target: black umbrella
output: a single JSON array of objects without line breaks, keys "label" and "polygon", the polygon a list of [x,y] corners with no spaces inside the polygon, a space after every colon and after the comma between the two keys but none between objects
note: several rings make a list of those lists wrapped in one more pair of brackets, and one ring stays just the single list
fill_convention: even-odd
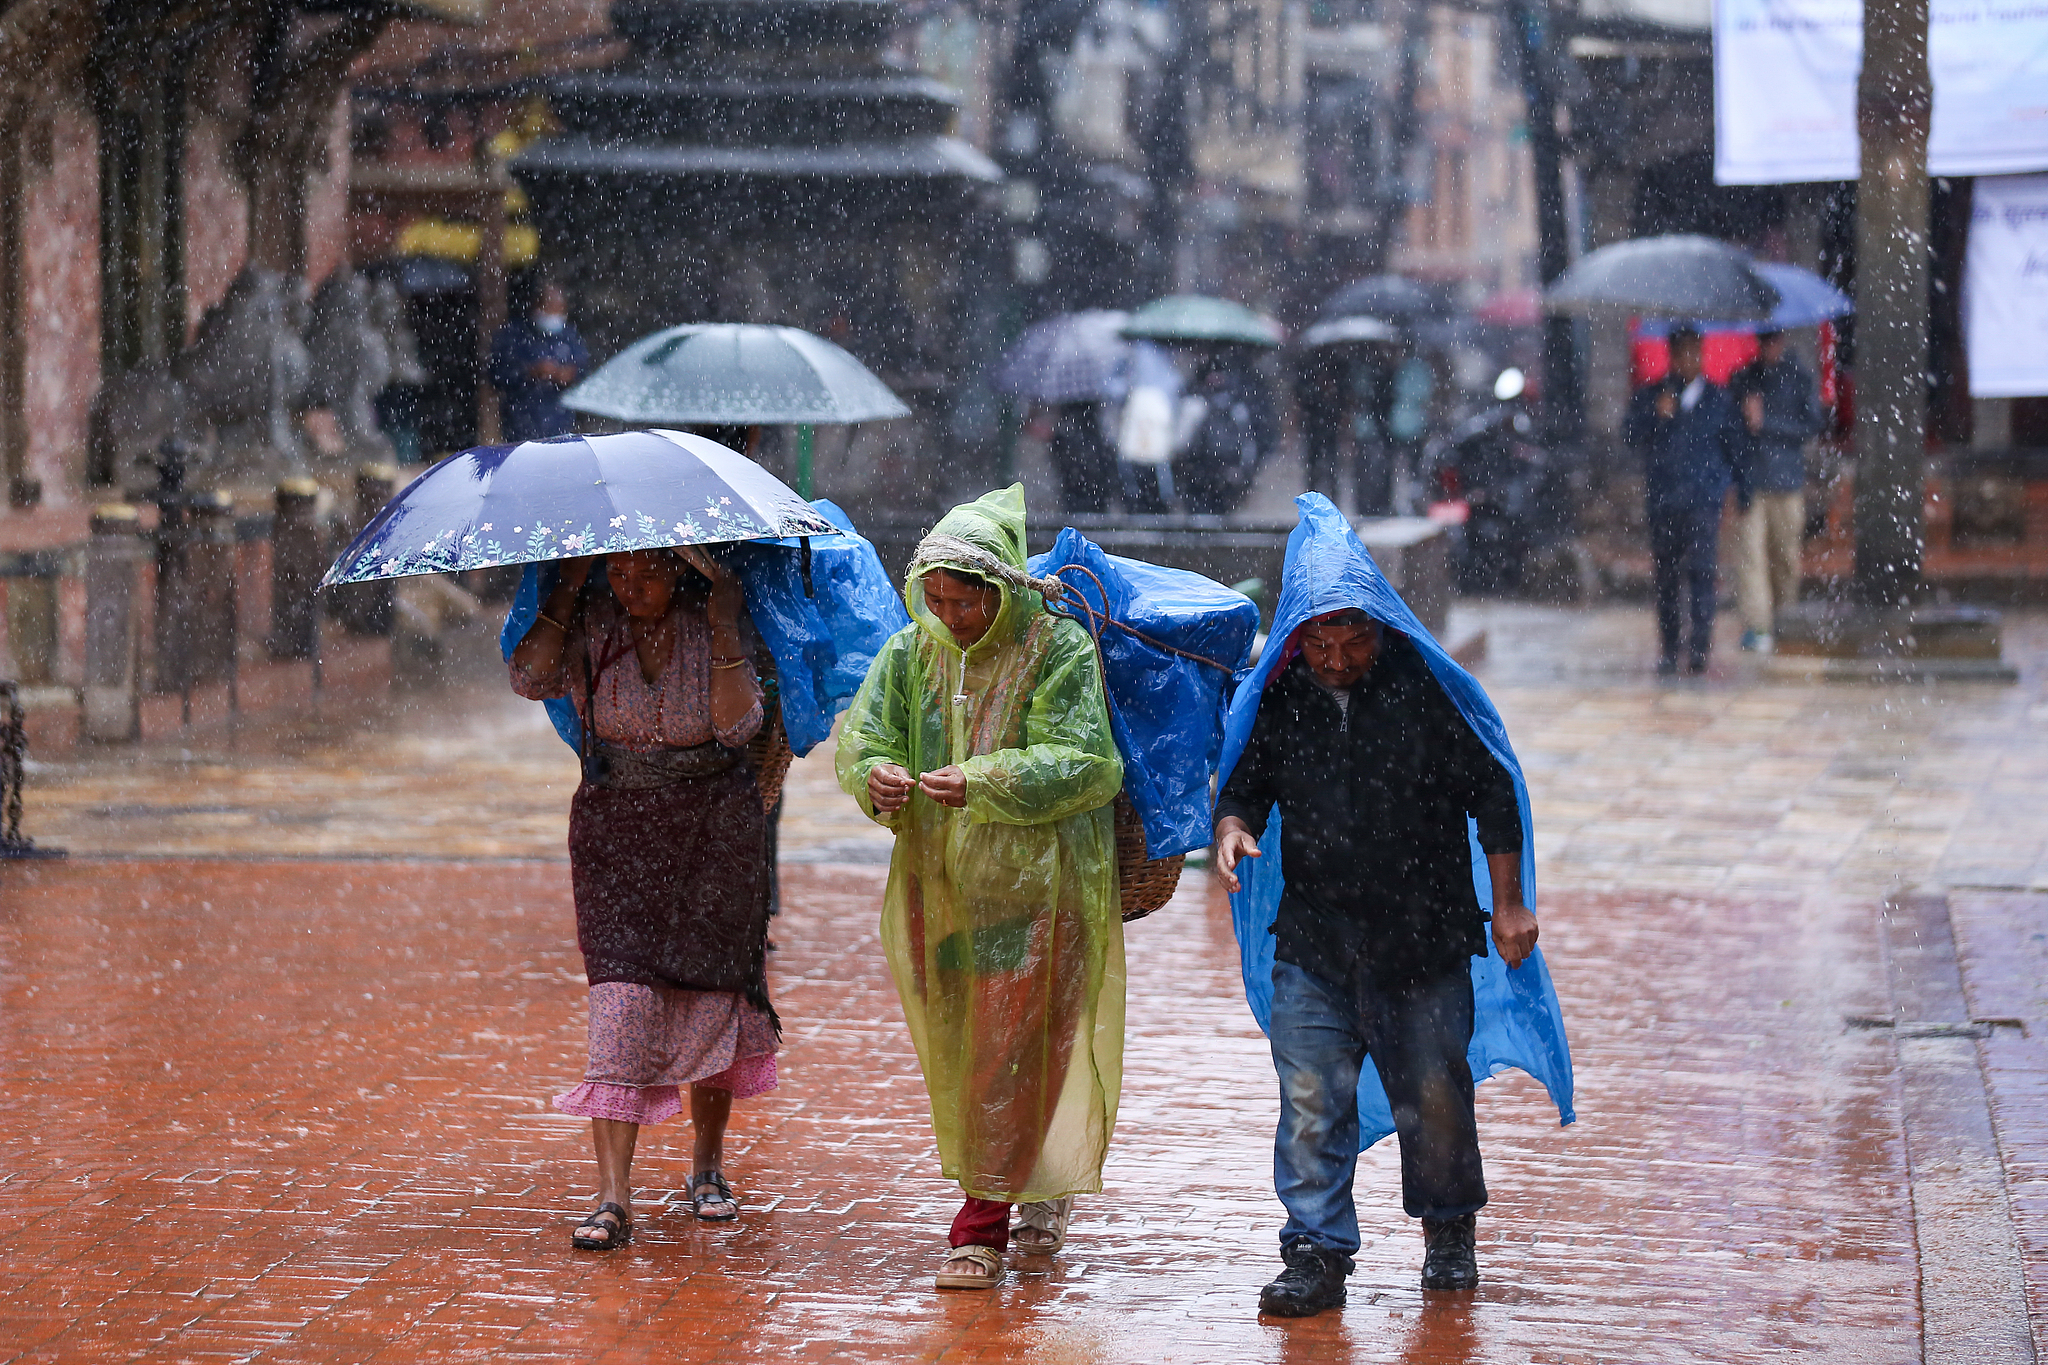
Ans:
[{"label": "black umbrella", "polygon": [[1321,318],[1368,317],[1397,322],[1411,322],[1417,319],[1442,315],[1445,311],[1442,301],[1429,290],[1406,278],[1388,274],[1360,279],[1348,284],[1326,299],[1320,310]]},{"label": "black umbrella", "polygon": [[1672,234],[1619,243],[1593,251],[1571,266],[1545,293],[1545,306],[1553,312],[1581,313],[1602,309],[1623,310],[1652,317],[1767,320],[1780,302],[1780,291],[1761,273],[1748,253],[1715,239],[1696,235]]}]

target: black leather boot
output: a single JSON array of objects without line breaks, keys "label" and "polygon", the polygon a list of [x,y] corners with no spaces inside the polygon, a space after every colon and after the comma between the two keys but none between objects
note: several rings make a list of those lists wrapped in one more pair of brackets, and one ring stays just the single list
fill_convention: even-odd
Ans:
[{"label": "black leather boot", "polygon": [[1426,1247],[1420,1286],[1426,1290],[1468,1290],[1476,1287],[1479,1279],[1475,1251],[1475,1214],[1444,1220],[1423,1219]]},{"label": "black leather boot", "polygon": [[1264,1316],[1303,1317],[1315,1315],[1329,1308],[1342,1306],[1346,1300],[1345,1280],[1353,1268],[1352,1259],[1336,1251],[1302,1240],[1290,1244],[1281,1252],[1287,1268],[1261,1291],[1259,1310]]}]

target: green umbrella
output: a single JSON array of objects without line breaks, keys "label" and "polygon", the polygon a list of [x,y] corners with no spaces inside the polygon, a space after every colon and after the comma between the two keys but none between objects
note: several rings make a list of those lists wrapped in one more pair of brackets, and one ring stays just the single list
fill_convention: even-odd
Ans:
[{"label": "green umbrella", "polygon": [[743,426],[854,423],[908,417],[911,410],[855,358],[833,343],[796,328],[748,324],[685,324],[638,339],[562,397],[564,407],[618,420],[634,426]]},{"label": "green umbrella", "polygon": [[1231,343],[1267,347],[1279,346],[1284,339],[1284,329],[1275,321],[1243,305],[1223,299],[1198,295],[1174,295],[1156,301],[1134,312],[1121,330],[1122,336],[1168,342]]}]

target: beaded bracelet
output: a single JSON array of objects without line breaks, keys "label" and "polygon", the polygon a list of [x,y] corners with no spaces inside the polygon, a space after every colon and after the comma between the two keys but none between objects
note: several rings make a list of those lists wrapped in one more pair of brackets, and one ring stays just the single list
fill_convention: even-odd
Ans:
[{"label": "beaded bracelet", "polygon": [[712,667],[716,669],[726,669],[738,667],[751,662],[745,655],[740,657],[723,660],[716,658],[712,659]]},{"label": "beaded bracelet", "polygon": [[568,633],[565,625],[543,612],[538,614],[538,620],[553,626],[559,631],[566,635]]}]

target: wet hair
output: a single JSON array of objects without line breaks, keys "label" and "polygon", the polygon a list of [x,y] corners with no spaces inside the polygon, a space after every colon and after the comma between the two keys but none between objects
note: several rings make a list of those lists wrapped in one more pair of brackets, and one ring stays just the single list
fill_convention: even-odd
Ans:
[{"label": "wet hair", "polygon": [[1369,628],[1378,624],[1364,609],[1352,608],[1313,618],[1304,623],[1304,627],[1327,626]]},{"label": "wet hair", "polygon": [[1785,330],[1781,328],[1769,328],[1760,330],[1757,334],[1757,341],[1761,344],[1781,339],[1785,336]]},{"label": "wet hair", "polygon": [[1667,345],[1674,348],[1682,344],[1700,345],[1702,341],[1702,333],[1695,327],[1688,325],[1679,325],[1671,328],[1668,334]]}]

